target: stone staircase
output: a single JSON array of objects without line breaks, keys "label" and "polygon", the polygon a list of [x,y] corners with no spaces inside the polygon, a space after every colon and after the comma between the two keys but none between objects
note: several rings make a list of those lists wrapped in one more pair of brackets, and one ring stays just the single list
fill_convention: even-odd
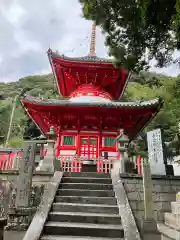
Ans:
[{"label": "stone staircase", "polygon": [[178,196],[177,195],[176,202],[171,202],[171,213],[165,213],[164,215],[165,223],[163,224],[158,224],[159,230],[160,231],[162,236],[161,239],[164,240],[180,240],[180,200]]},{"label": "stone staircase", "polygon": [[62,181],[57,191],[55,199],[51,210],[48,216],[48,220],[45,224],[41,240],[68,240],[73,239],[78,240],[82,239],[91,240],[102,240],[100,239],[109,240],[107,239],[116,240],[124,239],[124,232],[121,223],[121,219],[119,215],[119,211],[117,205],[110,176],[109,174],[99,173],[65,173],[62,179]]}]

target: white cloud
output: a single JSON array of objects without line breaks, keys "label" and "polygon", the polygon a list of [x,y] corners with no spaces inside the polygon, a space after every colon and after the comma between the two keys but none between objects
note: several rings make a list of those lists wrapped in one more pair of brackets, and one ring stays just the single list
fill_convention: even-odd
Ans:
[{"label": "white cloud", "polygon": [[[65,0],[67,1],[53,0],[49,1],[45,0],[33,0],[29,1],[25,0],[0,0],[0,81],[15,81],[19,78],[29,75],[47,73],[50,69],[46,52],[49,47],[69,56],[84,56],[88,54],[92,22],[84,20],[81,16],[81,7],[78,0]],[[107,50],[104,45],[104,37],[98,28],[97,35],[96,54],[101,57],[107,57]],[[171,68],[158,70],[173,75],[180,73],[173,65]]]}]

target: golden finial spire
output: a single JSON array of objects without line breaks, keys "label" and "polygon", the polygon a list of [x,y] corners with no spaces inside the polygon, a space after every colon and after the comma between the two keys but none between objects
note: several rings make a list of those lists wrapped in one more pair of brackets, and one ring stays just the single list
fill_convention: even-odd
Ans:
[{"label": "golden finial spire", "polygon": [[96,38],[96,24],[94,23],[92,27],[92,32],[91,36],[90,49],[89,56],[95,56],[96,55],[95,52]]}]

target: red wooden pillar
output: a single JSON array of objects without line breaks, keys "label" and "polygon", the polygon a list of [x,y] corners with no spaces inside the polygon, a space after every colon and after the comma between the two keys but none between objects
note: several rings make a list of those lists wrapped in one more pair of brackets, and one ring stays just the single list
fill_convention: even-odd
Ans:
[{"label": "red wooden pillar", "polygon": [[100,133],[98,137],[98,159],[99,159],[101,155],[102,141],[102,134]]},{"label": "red wooden pillar", "polygon": [[58,133],[57,140],[57,145],[56,152],[56,156],[59,156],[60,154],[61,140],[61,135],[62,134]]}]

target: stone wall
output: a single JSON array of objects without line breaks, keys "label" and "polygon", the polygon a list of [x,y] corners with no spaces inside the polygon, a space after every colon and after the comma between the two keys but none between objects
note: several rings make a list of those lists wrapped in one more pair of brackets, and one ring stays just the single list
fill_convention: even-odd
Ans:
[{"label": "stone wall", "polygon": [[[180,177],[178,176],[152,176],[153,188],[154,211],[154,219],[158,222],[164,222],[164,213],[167,212],[171,212],[171,202],[176,200],[176,192],[180,191]],[[121,178],[132,210],[137,223],[137,225],[140,230],[140,224],[142,218],[143,220],[144,216],[144,205],[143,196],[144,198],[143,189],[143,182],[142,177],[132,174],[121,174]]]},{"label": "stone wall", "polygon": [[[11,205],[10,201],[12,200],[12,191],[17,189],[17,182],[19,174],[19,172],[17,171],[0,171],[0,217],[7,217],[7,214],[10,203]],[[33,191],[34,189],[36,190],[44,186],[49,182],[52,177],[52,174],[41,172],[37,172],[39,173],[35,173],[34,172],[32,186],[33,184]]]},{"label": "stone wall", "polygon": [[[37,171],[35,172],[34,172],[32,181],[34,182],[32,183],[43,184],[48,183],[52,177],[53,175],[54,174],[47,172]],[[17,170],[8,170],[4,171],[0,170],[0,179],[2,180],[6,180],[16,185],[19,174],[19,171]]]},{"label": "stone wall", "polygon": [[5,181],[0,179],[0,218],[5,217],[7,217],[8,208],[10,200],[10,195],[11,197],[12,190],[14,186],[9,181]]}]

